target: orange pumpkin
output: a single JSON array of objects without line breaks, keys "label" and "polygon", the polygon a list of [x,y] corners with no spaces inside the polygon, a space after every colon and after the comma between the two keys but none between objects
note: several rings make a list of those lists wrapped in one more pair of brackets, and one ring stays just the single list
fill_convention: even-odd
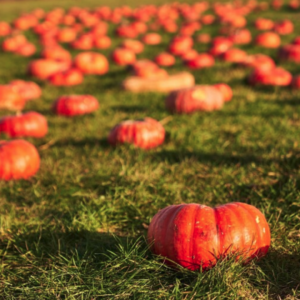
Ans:
[{"label": "orange pumpkin", "polygon": [[88,114],[95,111],[99,108],[99,104],[96,98],[90,95],[70,95],[66,96],[62,96],[60,97],[54,102],[53,107],[54,112],[59,115],[70,117],[78,115],[81,115]]},{"label": "orange pumpkin", "polygon": [[46,118],[42,115],[38,113],[34,112],[29,112],[24,114],[15,116],[7,116],[0,119],[0,132],[6,133],[10,137],[14,138],[23,137],[30,137],[41,138],[46,135],[48,131],[48,127]]},{"label": "orange pumpkin", "polygon": [[217,110],[222,108],[224,103],[224,99],[222,93],[216,88],[212,86],[204,85],[196,85],[195,87],[183,89],[171,92],[166,99],[165,104],[167,109],[172,112],[181,113],[192,113],[196,111],[210,111]]},{"label": "orange pumpkin", "polygon": [[165,131],[162,125],[157,121],[148,117],[141,120],[130,120],[122,122],[114,127],[111,131],[108,137],[108,140],[111,145],[115,145],[127,143],[132,144],[139,148],[146,149],[150,149],[156,147],[160,145],[164,142],[165,136]]},{"label": "orange pumpkin", "polygon": [[28,179],[37,173],[40,166],[40,158],[37,149],[33,145],[26,141],[22,140],[14,140],[12,141],[0,141],[0,162],[1,160],[0,169],[0,180],[11,180]]},{"label": "orange pumpkin", "polygon": [[263,214],[255,207],[244,203],[234,202],[212,208],[207,206],[193,203],[189,204],[172,205],[165,208],[160,211],[153,217],[148,230],[148,242],[154,254],[159,255],[170,260],[168,264],[176,263],[191,270],[206,270],[214,266],[219,259],[223,259],[228,256],[235,255],[247,262],[254,258],[259,258],[265,256],[270,246],[271,241],[270,228]]},{"label": "orange pumpkin", "polygon": [[266,48],[277,48],[280,46],[281,42],[281,40],[278,34],[273,32],[267,32],[260,34],[256,37],[255,42],[255,44]]},{"label": "orange pumpkin", "polygon": [[85,74],[91,74],[102,75],[107,73],[109,69],[109,63],[106,57],[103,55],[99,53],[91,52],[84,52],[77,55],[74,60],[74,64],[79,70]]}]

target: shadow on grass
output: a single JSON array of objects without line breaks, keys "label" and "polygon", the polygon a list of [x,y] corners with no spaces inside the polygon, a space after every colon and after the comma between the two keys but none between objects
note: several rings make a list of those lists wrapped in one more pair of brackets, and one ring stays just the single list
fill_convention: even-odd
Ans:
[{"label": "shadow on grass", "polygon": [[225,153],[221,154],[214,152],[209,153],[205,152],[190,152],[183,150],[184,151],[164,150],[160,151],[162,152],[155,153],[154,160],[163,161],[167,162],[171,164],[178,163],[184,160],[189,159],[194,159],[202,163],[207,163],[215,165],[238,165],[236,164],[244,165],[254,163],[264,164],[270,162],[257,155],[253,155],[252,153],[248,153],[243,155],[239,154],[235,155]]},{"label": "shadow on grass", "polygon": [[133,113],[138,112],[145,113],[149,111],[149,107],[145,107],[138,105],[133,105],[129,106],[125,105],[119,105],[109,108],[116,112],[121,112],[119,111],[126,113]]},{"label": "shadow on grass", "polygon": [[[288,298],[295,294],[299,295],[300,285],[300,256],[299,252],[291,253],[283,253],[277,250],[271,250],[267,255],[267,257],[257,263],[262,270],[266,278],[266,280],[269,284],[269,292],[271,296],[275,299],[299,299],[297,298]],[[251,280],[254,286],[260,285],[260,282],[254,282]]]},{"label": "shadow on grass", "polygon": [[65,148],[66,147],[75,147],[82,148],[86,146],[91,147],[98,147],[102,149],[106,149],[111,148],[110,144],[108,143],[107,138],[98,139],[94,138],[90,137],[92,138],[86,138],[78,140],[72,139],[67,139],[59,140],[54,143],[53,147]]}]

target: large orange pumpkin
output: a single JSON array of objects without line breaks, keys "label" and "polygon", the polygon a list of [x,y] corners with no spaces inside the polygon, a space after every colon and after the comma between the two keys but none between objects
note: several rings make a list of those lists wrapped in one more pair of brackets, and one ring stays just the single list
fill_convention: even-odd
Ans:
[{"label": "large orange pumpkin", "polygon": [[10,180],[27,179],[36,174],[40,166],[40,158],[37,149],[33,145],[26,141],[22,140],[15,140],[11,141],[0,141],[0,180]]},{"label": "large orange pumpkin", "polygon": [[157,121],[148,117],[141,120],[130,120],[122,122],[114,127],[111,131],[108,138],[109,143],[112,145],[122,144],[127,143],[132,144],[139,148],[146,149],[150,149],[156,147],[160,145],[164,142],[165,136],[165,131],[162,125]]},{"label": "large orange pumpkin", "polygon": [[99,108],[99,104],[96,98],[90,95],[70,95],[68,96],[62,96],[57,99],[54,103],[53,106],[53,110],[57,113],[55,114],[72,117],[70,116],[82,115],[90,113],[95,111]]},{"label": "large orange pumpkin", "polygon": [[0,119],[0,132],[6,133],[9,136],[14,138],[17,137],[29,137],[42,138],[47,134],[48,130],[47,119],[42,115],[38,113],[34,112],[29,112],[24,114],[15,116],[7,116]]},{"label": "large orange pumpkin", "polygon": [[266,254],[270,246],[270,230],[267,222],[263,214],[255,207],[244,203],[234,202],[212,208],[204,205],[196,204],[188,204],[172,205],[165,208],[160,211],[153,217],[148,230],[148,241],[153,252],[191,270],[197,270],[201,267],[204,271],[214,266],[218,260],[233,254],[247,262],[254,258],[260,258]]},{"label": "large orange pumpkin", "polygon": [[196,85],[195,87],[183,89],[171,92],[166,99],[165,104],[167,109],[172,112],[181,113],[192,113],[196,111],[211,111],[223,108],[224,98],[222,93],[216,88],[212,86],[204,85]]}]

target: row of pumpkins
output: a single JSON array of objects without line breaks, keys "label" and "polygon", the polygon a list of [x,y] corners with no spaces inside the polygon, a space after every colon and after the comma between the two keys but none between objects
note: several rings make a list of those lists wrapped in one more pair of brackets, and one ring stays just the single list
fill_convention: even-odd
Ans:
[{"label": "row of pumpkins", "polygon": [[[251,43],[252,37],[250,31],[244,27],[248,24],[246,18],[249,13],[270,8],[268,3],[251,0],[244,3],[237,1],[230,4],[199,2],[192,5],[176,3],[159,6],[150,5],[135,9],[125,6],[114,9],[102,7],[91,10],[75,7],[66,12],[59,8],[46,12],[40,9],[19,17],[11,24],[0,22],[0,36],[4,37],[2,44],[2,50],[25,56],[32,56],[36,51],[35,45],[29,42],[21,32],[31,30],[38,35],[43,48],[40,59],[29,62],[28,70],[31,75],[55,85],[71,86],[81,84],[86,74],[103,75],[109,72],[109,61],[104,55],[90,50],[94,48],[105,49],[111,47],[111,38],[107,35],[109,23],[114,24],[116,35],[124,39],[120,46],[112,51],[112,59],[117,65],[129,66],[133,76],[150,80],[163,80],[169,76],[168,72],[160,67],[170,67],[175,64],[176,57],[182,60],[187,67],[194,69],[213,67],[216,58],[254,69],[248,78],[249,84],[278,85],[291,85],[296,88],[300,88],[300,76],[292,76],[288,71],[277,66],[271,57],[261,54],[248,55],[245,51],[233,46]],[[256,208],[248,204],[235,202],[213,208],[197,204],[172,205],[158,212],[151,221],[148,232],[148,239],[154,253],[192,270],[201,268],[205,270],[215,265],[218,259],[233,253],[247,262],[256,257],[263,257],[270,247],[270,230],[264,215]],[[46,135],[48,130],[46,118],[37,112],[20,113],[26,102],[41,97],[41,89],[34,82],[15,80],[8,84],[0,86],[0,108],[17,111],[17,115],[3,117],[0,121],[0,131],[13,138],[30,137],[40,138]],[[165,101],[166,108],[173,113],[191,113],[197,111],[211,111],[220,108],[232,98],[232,90],[228,85],[221,83],[214,85],[199,85],[170,92]],[[30,143],[24,140],[17,140],[0,141],[0,179],[5,180],[28,179],[39,171],[40,159],[37,149]],[[165,132],[162,123],[148,117],[141,120],[127,120],[115,126],[109,134],[108,140],[111,145],[130,143],[143,149],[149,149],[159,146],[164,142]],[[255,37],[255,44],[266,48],[278,48],[281,44],[280,35],[293,33],[293,23],[288,20],[274,22],[269,19],[258,18],[254,23],[255,29],[267,31]],[[70,117],[93,112],[99,108],[98,100],[91,95],[66,95],[58,98],[53,104],[53,109],[56,114]],[[162,37],[157,30],[175,34],[166,52],[158,54],[153,61],[136,57],[144,51],[145,45],[156,45],[161,43]],[[291,44],[283,46],[279,51],[279,58],[300,62],[300,38],[296,38]],[[202,33],[193,38],[194,34],[203,27],[216,23],[221,24],[221,36],[215,37]],[[199,53],[193,48],[195,41],[199,43],[210,43],[210,50],[205,53]],[[68,44],[72,48],[86,51],[78,54],[73,60],[69,51],[62,47],[61,43]],[[290,9],[298,9],[300,3],[296,0],[289,2]],[[280,9],[282,1],[274,0],[271,4],[274,9]],[[204,14],[211,7],[215,14]]]}]

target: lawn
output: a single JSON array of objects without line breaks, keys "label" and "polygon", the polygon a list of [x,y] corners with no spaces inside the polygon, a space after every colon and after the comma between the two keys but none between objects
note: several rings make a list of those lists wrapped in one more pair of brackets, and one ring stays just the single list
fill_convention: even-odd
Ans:
[{"label": "lawn", "polygon": [[[234,97],[222,110],[208,113],[200,112],[189,115],[172,115],[164,126],[167,133],[165,144],[153,150],[146,151],[127,145],[114,148],[107,143],[108,133],[113,126],[126,119],[139,119],[146,116],[161,120],[170,116],[164,105],[165,95],[157,93],[134,94],[120,90],[121,82],[129,73],[127,69],[111,63],[109,73],[104,76],[86,76],[83,84],[76,87],[55,87],[46,82],[33,79],[25,72],[30,59],[40,57],[38,53],[29,59],[0,51],[0,85],[17,78],[34,80],[43,88],[42,99],[29,102],[25,111],[35,110],[46,116],[49,124],[49,134],[43,139],[27,139],[38,148],[42,162],[38,175],[27,181],[0,182],[0,299],[300,299],[300,118],[300,92],[286,87],[251,87],[245,82],[250,70],[219,61],[212,68],[192,71],[198,84],[228,83],[234,91]],[[266,257],[245,266],[230,260],[219,262],[216,267],[204,273],[172,268],[165,265],[149,251],[146,241],[147,229],[152,218],[160,209],[172,204],[197,203],[213,206],[235,201],[244,202],[255,206],[264,213],[270,225],[272,236],[271,247]],[[51,110],[51,104],[61,94],[93,94],[99,100],[100,109],[93,114],[72,118],[58,117]],[[0,2],[0,19],[11,21],[21,13],[39,7],[49,10],[54,7],[71,7],[75,2],[70,0],[38,1]],[[248,15],[248,27],[255,36],[258,32],[251,23],[260,15],[276,20],[289,19],[295,24],[295,33],[281,37],[284,44],[290,43],[300,31],[299,10],[295,13],[285,6],[279,11],[270,10]],[[266,53],[294,74],[300,74],[299,65],[277,61],[277,50],[266,50],[250,44],[242,47],[249,53]],[[163,43],[158,46],[148,46],[139,58],[152,58],[167,47],[173,35],[163,33]],[[218,35],[219,25],[212,25],[200,30],[213,36]],[[109,1],[86,0],[82,6],[93,7],[104,4]],[[108,56],[122,39],[114,37],[112,48],[101,52]],[[189,70],[178,60],[173,70]],[[207,45],[196,44],[194,48],[201,52],[208,50]],[[122,0],[109,0],[111,6],[123,5]],[[26,36],[37,44],[37,37],[27,31]],[[138,3],[162,3],[167,1],[142,1]],[[138,1],[130,0],[125,3],[136,6]],[[8,111],[0,111],[0,116],[8,115]],[[7,139],[6,135],[0,135],[0,139]],[[110,25],[111,36],[115,29]],[[70,50],[74,55],[80,51]]]}]

